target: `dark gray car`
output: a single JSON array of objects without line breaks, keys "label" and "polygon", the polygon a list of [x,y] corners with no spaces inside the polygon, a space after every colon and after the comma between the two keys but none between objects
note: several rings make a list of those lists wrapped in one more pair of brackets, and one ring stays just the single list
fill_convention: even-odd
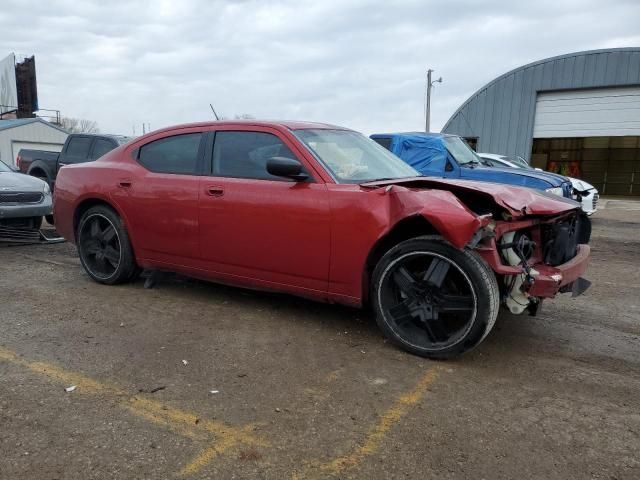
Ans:
[{"label": "dark gray car", "polygon": [[43,216],[52,215],[52,198],[50,189],[47,183],[40,179],[16,172],[0,161],[0,241],[30,241],[39,238],[39,229],[41,225]]}]

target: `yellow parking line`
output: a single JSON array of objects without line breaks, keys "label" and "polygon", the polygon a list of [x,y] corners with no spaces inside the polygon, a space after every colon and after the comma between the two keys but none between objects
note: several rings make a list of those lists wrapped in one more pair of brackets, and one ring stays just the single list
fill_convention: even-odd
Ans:
[{"label": "yellow parking line", "polygon": [[71,372],[68,372],[48,363],[27,361],[11,351],[0,347],[0,359],[10,363],[24,367],[34,372],[58,381],[67,385],[75,385],[79,388],[79,392],[86,394],[111,393],[117,395],[123,395],[124,391],[108,385],[104,383],[99,383],[82,375]]},{"label": "yellow parking line", "polygon": [[365,438],[350,451],[343,455],[325,464],[317,462],[313,463],[303,472],[295,472],[291,477],[295,480],[306,478],[325,478],[329,476],[336,476],[359,465],[367,458],[379,450],[380,446],[386,435],[401,419],[409,413],[410,409],[421,401],[430,386],[437,378],[438,372],[434,369],[428,371],[418,382],[411,391],[399,397],[394,403],[379,419],[376,425],[370,429]]},{"label": "yellow parking line", "polygon": [[209,445],[184,467],[180,473],[186,475],[197,473],[217,456],[243,445],[268,447],[268,442],[254,435],[252,425],[241,427],[232,427],[221,422],[204,419],[200,420],[196,414],[180,410],[141,396],[131,395],[121,388],[94,380],[83,375],[67,371],[49,363],[29,361],[7,349],[0,347],[0,360],[25,368],[66,385],[77,385],[77,390],[73,393],[88,395],[107,394],[120,398],[119,405],[135,415],[149,421],[167,428],[176,433],[199,442]]}]

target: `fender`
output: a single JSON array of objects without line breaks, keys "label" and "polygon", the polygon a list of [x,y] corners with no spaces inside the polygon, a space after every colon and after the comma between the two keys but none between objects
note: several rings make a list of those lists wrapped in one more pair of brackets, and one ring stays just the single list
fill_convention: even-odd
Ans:
[{"label": "fender", "polygon": [[461,249],[470,242],[477,230],[485,224],[485,218],[474,213],[452,192],[441,190],[412,191],[404,187],[393,185],[387,188],[387,192],[390,196],[391,205],[392,227],[384,232],[384,236],[401,221],[409,217],[420,215],[437,230],[440,235],[455,247]]},{"label": "fender", "polygon": [[135,251],[136,242],[132,231],[129,227],[130,223],[128,218],[124,210],[120,206],[115,198],[109,194],[105,194],[98,192],[90,192],[78,198],[76,203],[73,208],[74,216],[74,237],[75,235],[76,220],[80,219],[75,217],[81,204],[93,201],[105,204],[114,209],[124,223],[130,240]]},{"label": "fender", "polygon": [[36,160],[32,162],[27,171],[27,175],[36,176],[38,175],[33,175],[33,171],[37,169],[42,170],[45,174],[47,183],[51,186],[55,176],[47,164],[41,160]]}]

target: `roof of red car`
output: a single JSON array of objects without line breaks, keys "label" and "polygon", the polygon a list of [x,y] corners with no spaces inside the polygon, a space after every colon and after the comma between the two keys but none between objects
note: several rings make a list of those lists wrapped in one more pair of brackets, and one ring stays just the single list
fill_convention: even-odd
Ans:
[{"label": "roof of red car", "polygon": [[170,130],[182,128],[205,126],[238,125],[251,126],[284,127],[292,130],[305,129],[333,129],[348,130],[347,128],[323,123],[299,121],[262,120],[248,119],[238,119],[234,120],[220,120],[176,125],[164,128],[159,130]]}]

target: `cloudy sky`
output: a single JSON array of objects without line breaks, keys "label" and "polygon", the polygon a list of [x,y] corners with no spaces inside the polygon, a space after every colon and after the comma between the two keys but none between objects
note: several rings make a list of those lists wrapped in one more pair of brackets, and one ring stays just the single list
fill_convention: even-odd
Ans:
[{"label": "cloudy sky", "polygon": [[143,121],[153,129],[177,123],[212,119],[209,102],[224,116],[247,114],[260,118],[315,120],[343,125],[365,132],[423,129],[424,122],[424,97],[426,68],[433,68],[444,81],[435,88],[432,103],[432,128],[438,131],[454,111],[468,96],[501,73],[529,62],[558,54],[608,47],[640,46],[640,1],[595,0],[479,1],[472,0],[371,2],[360,0],[296,0],[268,1],[160,0],[156,1],[114,0],[3,0],[0,10],[1,58],[10,53],[36,55],[40,107],[60,110],[62,115],[96,120],[102,132],[131,134],[134,123],[139,135]]}]

